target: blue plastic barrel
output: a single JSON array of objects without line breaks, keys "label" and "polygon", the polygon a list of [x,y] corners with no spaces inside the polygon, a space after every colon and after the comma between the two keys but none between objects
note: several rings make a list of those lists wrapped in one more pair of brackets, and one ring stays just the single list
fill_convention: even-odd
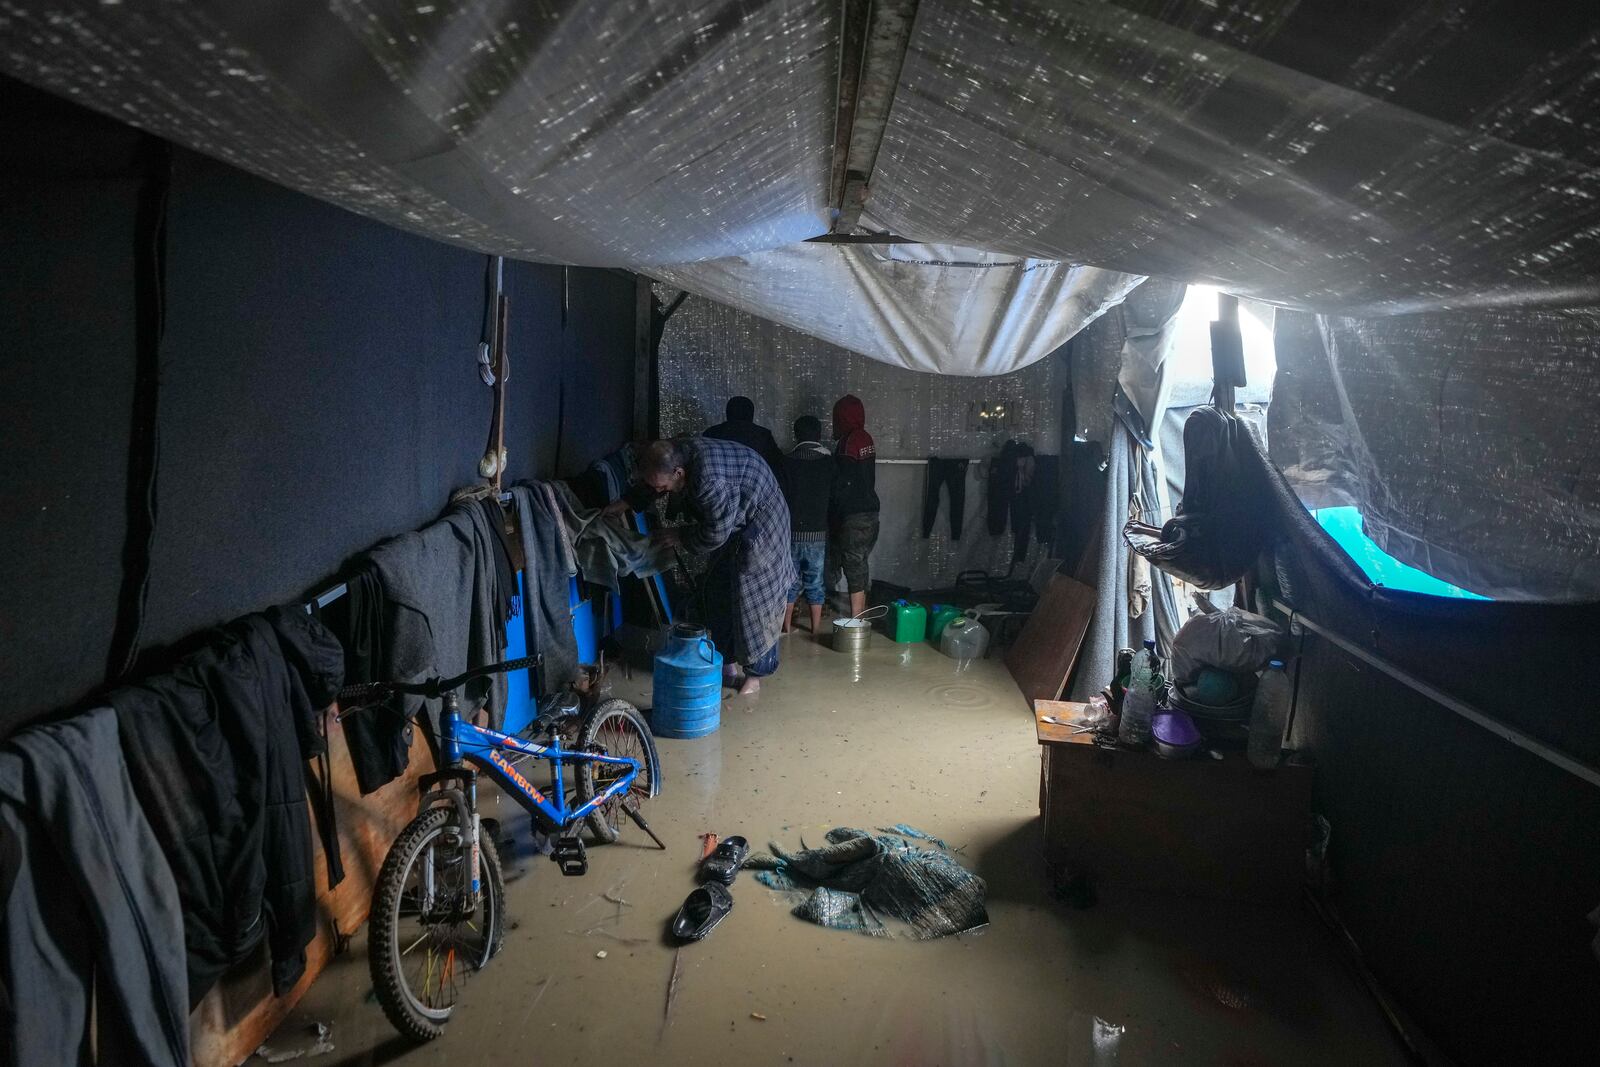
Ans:
[{"label": "blue plastic barrel", "polygon": [[716,731],[720,725],[723,659],[703,627],[679,623],[670,628],[666,642],[654,660],[651,729],[656,737],[683,739],[703,737]]}]

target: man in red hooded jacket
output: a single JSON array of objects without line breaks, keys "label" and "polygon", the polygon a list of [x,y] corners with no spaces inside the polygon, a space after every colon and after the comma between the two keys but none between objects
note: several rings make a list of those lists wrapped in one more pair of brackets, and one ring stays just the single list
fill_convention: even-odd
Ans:
[{"label": "man in red hooded jacket", "polygon": [[830,560],[828,570],[830,588],[842,568],[849,594],[851,614],[859,614],[865,610],[869,584],[868,561],[879,534],[879,500],[875,490],[875,442],[865,428],[865,410],[860,398],[846,394],[835,403],[832,415],[838,480],[830,517]]}]

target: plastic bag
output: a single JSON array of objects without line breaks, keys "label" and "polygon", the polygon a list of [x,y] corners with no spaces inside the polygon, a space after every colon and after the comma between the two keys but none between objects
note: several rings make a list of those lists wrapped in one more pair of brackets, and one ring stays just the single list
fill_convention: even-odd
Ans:
[{"label": "plastic bag", "polygon": [[1244,422],[1211,407],[1200,407],[1189,416],[1183,429],[1186,476],[1183,497],[1174,516],[1158,528],[1131,517],[1124,527],[1122,536],[1131,549],[1159,568],[1201,589],[1218,589],[1234,583],[1251,568],[1267,542],[1269,508],[1264,500],[1259,452]]},{"label": "plastic bag", "polygon": [[1254,673],[1262,669],[1278,654],[1282,633],[1280,627],[1270,619],[1238,608],[1227,609],[1195,616],[1186,621],[1174,637],[1170,653],[1172,680],[1181,683],[1193,682],[1201,667],[1211,666],[1234,674]]}]

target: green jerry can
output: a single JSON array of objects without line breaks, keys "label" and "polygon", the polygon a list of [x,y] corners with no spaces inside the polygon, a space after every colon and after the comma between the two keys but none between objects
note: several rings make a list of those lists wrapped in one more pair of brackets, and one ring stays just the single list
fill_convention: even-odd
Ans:
[{"label": "green jerry can", "polygon": [[901,599],[893,604],[888,622],[889,638],[896,643],[913,643],[922,641],[927,627],[927,611],[923,605]]},{"label": "green jerry can", "polygon": [[940,640],[944,628],[951,620],[962,617],[963,613],[961,609],[955,606],[946,604],[934,604],[927,620],[926,636],[928,640],[936,643]]}]

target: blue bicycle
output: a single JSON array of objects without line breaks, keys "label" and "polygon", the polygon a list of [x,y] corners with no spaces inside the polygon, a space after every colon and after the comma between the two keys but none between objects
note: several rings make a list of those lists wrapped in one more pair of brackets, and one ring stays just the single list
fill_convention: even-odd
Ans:
[{"label": "blue bicycle", "polygon": [[[599,841],[616,841],[625,815],[665,850],[640,813],[639,804],[660,792],[659,757],[649,728],[632,704],[610,699],[585,712],[570,691],[549,701],[522,737],[476,726],[460,717],[458,691],[472,679],[538,664],[538,656],[480,667],[454,678],[413,683],[380,682],[351,686],[340,691],[341,708],[377,703],[400,693],[444,700],[439,729],[437,771],[421,776],[421,811],[392,844],[375,884],[369,927],[369,962],[376,995],[390,1021],[404,1035],[420,1042],[439,1037],[453,1010],[462,981],[485,966],[501,947],[504,931],[504,883],[494,833],[482,848],[476,776],[482,770],[530,814],[539,828],[556,839],[552,857],[565,875],[581,875],[587,871],[586,850],[577,830],[585,824]],[[526,772],[534,760],[550,764],[549,786],[536,788]]]}]

